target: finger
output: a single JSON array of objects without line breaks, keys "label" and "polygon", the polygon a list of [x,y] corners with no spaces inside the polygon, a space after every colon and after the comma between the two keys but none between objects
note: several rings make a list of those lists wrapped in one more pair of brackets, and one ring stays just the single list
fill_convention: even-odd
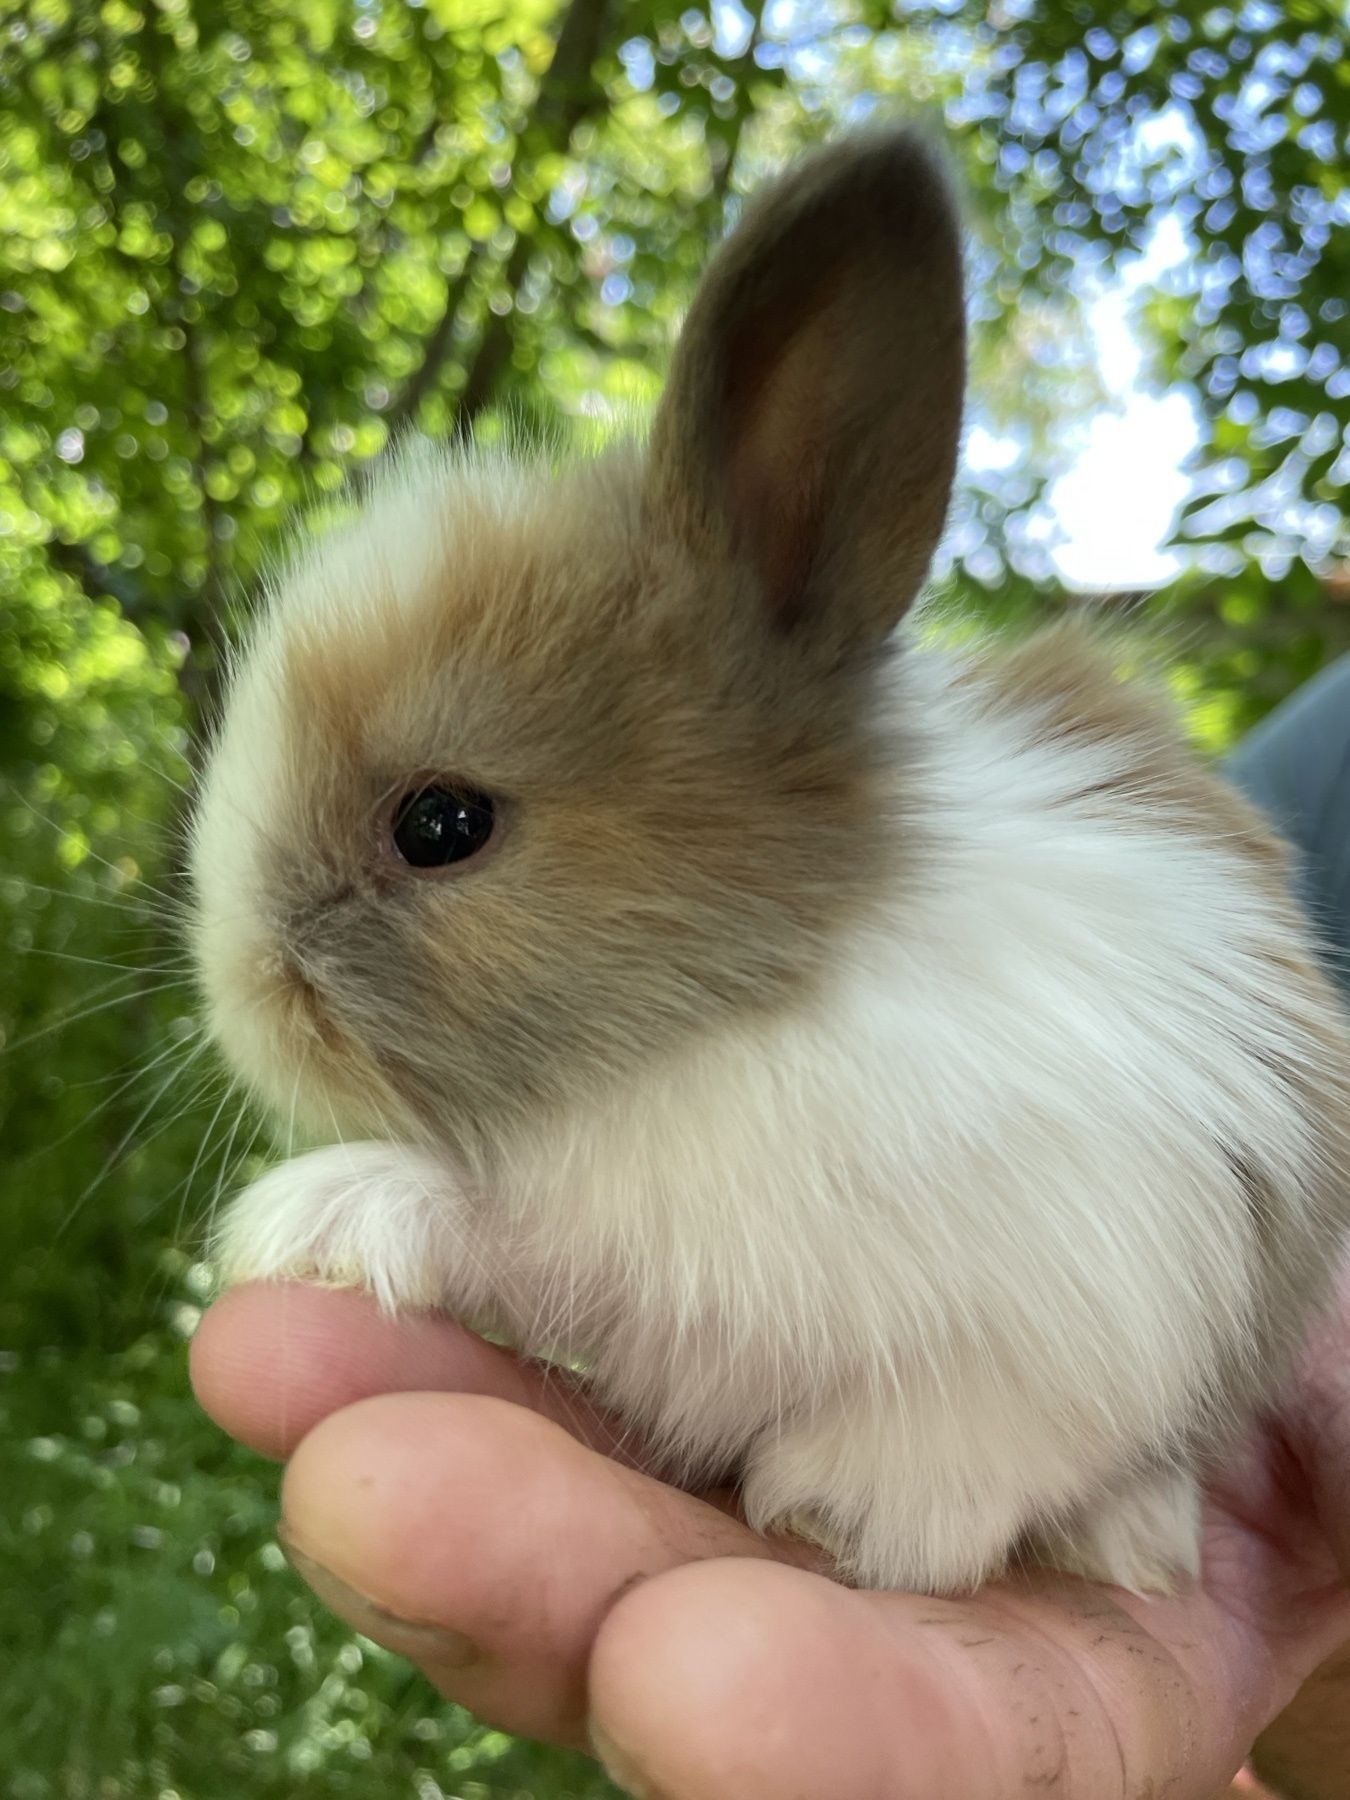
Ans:
[{"label": "finger", "polygon": [[1330,1308],[1319,1322],[1300,1362],[1290,1420],[1294,1449],[1310,1485],[1318,1519],[1334,1551],[1343,1580],[1350,1583],[1350,1268],[1348,1264],[1340,1276]]},{"label": "finger", "polygon": [[[1350,1583],[1350,1270],[1343,1270],[1330,1307],[1319,1323],[1300,1362],[1291,1405],[1286,1414],[1291,1450],[1311,1495],[1314,1519],[1308,1522],[1308,1538],[1315,1542],[1314,1520],[1330,1546],[1343,1583]],[[1332,1610],[1325,1662],[1302,1683],[1292,1701],[1261,1736],[1254,1752],[1255,1767],[1281,1791],[1350,1795],[1350,1606],[1342,1590],[1340,1607]]]},{"label": "finger", "polygon": [[1033,1589],[962,1603],[849,1591],[798,1568],[740,1561],[702,1564],[658,1576],[620,1599],[600,1625],[590,1671],[593,1740],[617,1780],[633,1793],[671,1800],[780,1800],[785,1794],[826,1795],[837,1800],[1000,1800],[1026,1791],[1083,1794],[1102,1800],[1166,1793],[1173,1800],[1211,1800],[1231,1779],[1254,1729],[1259,1654],[1197,1610],[1174,1609],[1179,1641],[1160,1641],[1095,1589],[1063,1582],[1038,1600]]},{"label": "finger", "polygon": [[357,1629],[412,1659],[447,1693],[479,1715],[509,1730],[569,1743],[584,1742],[586,1667],[598,1624],[622,1591],[656,1573],[702,1557],[772,1556],[774,1549],[729,1515],[592,1451],[551,1420],[498,1399],[472,1395],[396,1394],[358,1403],[325,1419],[304,1439],[288,1467],[283,1490],[284,1538],[320,1597]]},{"label": "finger", "polygon": [[635,1464],[641,1459],[638,1445],[588,1402],[580,1387],[563,1371],[525,1363],[441,1315],[427,1313],[390,1318],[366,1294],[299,1283],[255,1283],[230,1290],[207,1311],[199,1323],[190,1348],[191,1377],[200,1405],[232,1436],[265,1455],[285,1459],[320,1420],[355,1401],[382,1393],[441,1390],[491,1395],[540,1412],[599,1450]]}]

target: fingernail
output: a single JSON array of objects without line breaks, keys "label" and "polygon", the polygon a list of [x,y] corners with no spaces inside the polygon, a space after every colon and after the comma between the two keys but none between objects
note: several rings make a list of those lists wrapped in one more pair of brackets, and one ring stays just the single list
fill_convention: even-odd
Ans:
[{"label": "fingernail", "polygon": [[631,1763],[626,1753],[620,1750],[599,1727],[592,1724],[590,1728],[591,1743],[595,1755],[612,1781],[635,1800],[662,1800],[662,1798]]},{"label": "fingernail", "polygon": [[283,1526],[278,1529],[278,1541],[292,1566],[323,1603],[360,1634],[419,1664],[433,1664],[440,1668],[461,1669],[482,1659],[476,1646],[465,1636],[434,1624],[404,1619],[349,1585],[301,1550]]}]

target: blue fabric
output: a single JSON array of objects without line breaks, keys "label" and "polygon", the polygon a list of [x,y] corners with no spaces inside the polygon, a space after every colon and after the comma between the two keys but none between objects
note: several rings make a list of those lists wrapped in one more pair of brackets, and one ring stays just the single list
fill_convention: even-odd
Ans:
[{"label": "blue fabric", "polygon": [[1303,900],[1324,941],[1329,969],[1350,997],[1350,659],[1347,655],[1299,691],[1259,725],[1227,760],[1226,772],[1267,815],[1296,851]]}]

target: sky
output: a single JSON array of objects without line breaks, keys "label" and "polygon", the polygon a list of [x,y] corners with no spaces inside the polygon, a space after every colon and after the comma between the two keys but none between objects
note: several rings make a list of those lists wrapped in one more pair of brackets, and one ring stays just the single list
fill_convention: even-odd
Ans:
[{"label": "sky", "polygon": [[1098,375],[1106,400],[1081,428],[1081,445],[1070,467],[1051,487],[1047,501],[1062,540],[1051,554],[1057,573],[1069,586],[1095,589],[1149,587],[1169,579],[1179,564],[1175,553],[1163,550],[1177,512],[1191,489],[1182,465],[1200,437],[1194,397],[1184,389],[1154,392],[1146,379],[1144,351],[1134,319],[1139,298],[1186,253],[1182,235],[1174,220],[1157,230],[1146,252],[1088,301],[1087,312]]}]

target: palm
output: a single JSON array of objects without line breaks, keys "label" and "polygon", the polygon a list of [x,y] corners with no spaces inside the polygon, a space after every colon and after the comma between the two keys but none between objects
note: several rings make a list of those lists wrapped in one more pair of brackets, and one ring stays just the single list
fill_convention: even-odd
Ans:
[{"label": "palm", "polygon": [[256,1287],[233,1292],[206,1317],[193,1352],[203,1402],[236,1436],[290,1460],[284,1491],[287,1542],[317,1591],[362,1630],[413,1657],[448,1694],[505,1728],[574,1745],[600,1741],[621,1777],[676,1800],[780,1800],[784,1795],[995,1800],[1032,1786],[1108,1800],[1149,1791],[1206,1800],[1231,1777],[1255,1735],[1350,1631],[1350,1596],[1337,1571],[1350,1567],[1350,1409],[1350,1294],[1310,1354],[1283,1423],[1255,1440],[1212,1497],[1202,1589],[1170,1601],[1145,1600],[1043,1574],[958,1601],[848,1591],[813,1572],[807,1547],[755,1538],[727,1505],[664,1485],[622,1453],[584,1398],[439,1318],[387,1321],[359,1294]]}]

